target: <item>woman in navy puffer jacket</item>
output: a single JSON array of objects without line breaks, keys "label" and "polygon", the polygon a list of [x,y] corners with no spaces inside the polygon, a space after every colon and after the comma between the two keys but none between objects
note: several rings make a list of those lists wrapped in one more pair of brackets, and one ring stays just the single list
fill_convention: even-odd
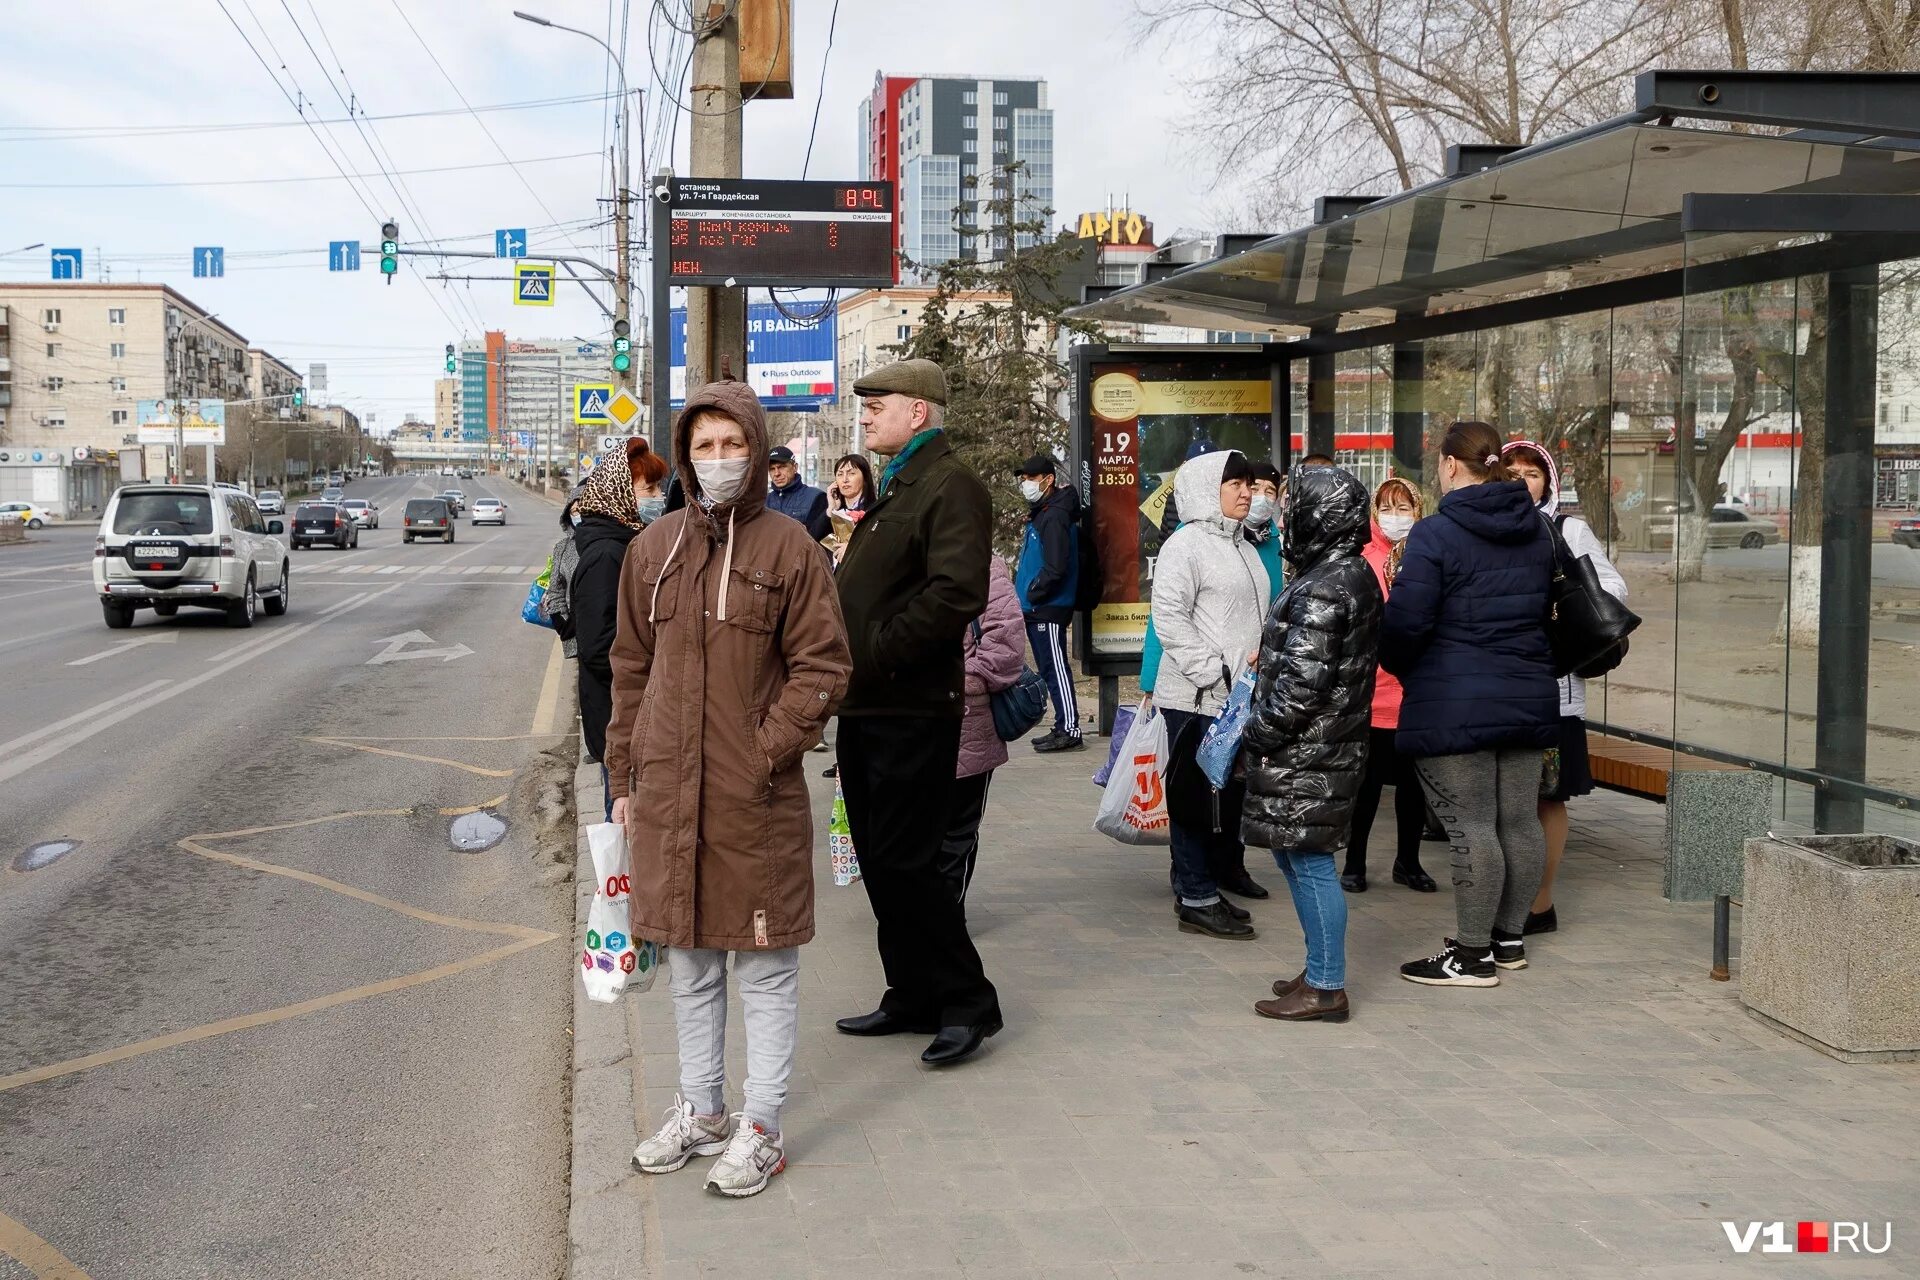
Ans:
[{"label": "woman in navy puffer jacket", "polygon": [[1405,688],[1396,744],[1415,763],[1423,788],[1451,840],[1458,934],[1440,954],[1401,966],[1402,977],[1425,985],[1497,986],[1497,970],[1526,967],[1521,935],[1544,869],[1546,842],[1537,815],[1542,749],[1558,741],[1558,692],[1547,633],[1554,560],[1551,531],[1526,488],[1504,466],[1499,435],[1486,423],[1462,421],[1447,430],[1438,462],[1442,496],[1436,515],[1413,526],[1386,606],[1380,640],[1380,662]]}]

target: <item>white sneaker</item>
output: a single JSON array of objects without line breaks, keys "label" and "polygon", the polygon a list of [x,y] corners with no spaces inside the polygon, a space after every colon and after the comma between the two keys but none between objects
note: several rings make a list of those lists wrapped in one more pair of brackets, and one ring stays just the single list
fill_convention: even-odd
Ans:
[{"label": "white sneaker", "polygon": [[729,1197],[740,1198],[753,1196],[765,1189],[771,1177],[783,1171],[785,1166],[784,1152],[779,1136],[768,1134],[741,1114],[734,1117],[737,1124],[731,1141],[709,1175],[705,1185],[707,1189]]},{"label": "white sneaker", "polygon": [[677,1093],[673,1103],[664,1113],[664,1123],[657,1133],[639,1144],[634,1153],[632,1163],[640,1171],[655,1174],[669,1173],[684,1167],[692,1156],[716,1155],[728,1150],[732,1121],[726,1116],[710,1119],[696,1115],[690,1102]]}]

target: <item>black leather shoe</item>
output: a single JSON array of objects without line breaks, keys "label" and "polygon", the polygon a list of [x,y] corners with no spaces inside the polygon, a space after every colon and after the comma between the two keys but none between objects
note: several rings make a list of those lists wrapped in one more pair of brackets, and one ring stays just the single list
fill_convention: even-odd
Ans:
[{"label": "black leather shoe", "polygon": [[885,1009],[880,1009],[868,1014],[844,1018],[836,1020],[836,1029],[841,1033],[855,1036],[872,1037],[906,1033],[927,1034],[939,1029],[936,1024],[905,1019]]},{"label": "black leather shoe", "polygon": [[1367,879],[1363,873],[1342,873],[1339,878],[1343,890],[1350,893],[1364,893],[1367,889]]},{"label": "black leather shoe", "polygon": [[1049,753],[1084,749],[1085,744],[1080,736],[1056,731],[1031,744],[1037,753]]},{"label": "black leather shoe", "polygon": [[1392,878],[1395,883],[1403,885],[1417,892],[1428,893],[1437,892],[1438,885],[1433,878],[1420,867],[1404,868],[1396,864],[1392,872]]},{"label": "black leather shoe", "polygon": [[1183,904],[1176,904],[1176,917],[1179,931],[1232,940],[1253,940],[1257,935],[1253,927],[1233,914],[1223,899],[1204,907],[1193,907]]},{"label": "black leather shoe", "polygon": [[1268,890],[1253,880],[1243,870],[1237,878],[1222,879],[1218,883],[1220,888],[1244,898],[1259,900],[1267,899],[1270,895]]},{"label": "black leather shoe", "polygon": [[1553,932],[1557,932],[1557,908],[1551,905],[1546,911],[1538,913],[1530,912],[1523,928],[1523,935],[1533,935]]},{"label": "black leather shoe", "polygon": [[837,764],[828,767],[820,772],[823,778],[838,778],[838,768]]},{"label": "black leather shoe", "polygon": [[996,1020],[988,1023],[941,1028],[930,1045],[921,1055],[921,1062],[931,1066],[948,1066],[957,1064],[974,1055],[983,1045],[986,1039],[1002,1030],[1002,1021]]},{"label": "black leather shoe", "polygon": [[1229,901],[1223,897],[1221,903],[1233,918],[1242,922],[1250,922],[1252,918],[1251,912]]}]

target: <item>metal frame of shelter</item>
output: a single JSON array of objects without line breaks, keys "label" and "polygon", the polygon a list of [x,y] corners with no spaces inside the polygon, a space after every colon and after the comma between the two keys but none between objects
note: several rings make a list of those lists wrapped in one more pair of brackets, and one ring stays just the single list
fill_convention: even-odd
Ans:
[{"label": "metal frame of shelter", "polygon": [[[1291,462],[1293,361],[1306,363],[1305,445],[1309,452],[1335,452],[1335,355],[1364,348],[1391,348],[1391,448],[1396,471],[1418,478],[1424,461],[1426,341],[1802,277],[1827,279],[1823,524],[1815,762],[1811,770],[1596,723],[1596,728],[1769,772],[1813,788],[1818,830],[1861,831],[1866,802],[1920,808],[1920,798],[1866,782],[1868,670],[1876,365],[1874,329],[1879,266],[1920,256],[1920,74],[1649,71],[1636,78],[1634,111],[1531,147],[1450,146],[1443,178],[1385,199],[1345,196],[1317,201],[1313,223],[1278,236],[1222,236],[1215,259],[1181,268],[1152,266],[1141,285],[1087,287],[1075,315],[1109,324],[1164,324],[1267,337],[1267,341],[1173,345],[1111,342],[1077,347],[1072,472],[1089,501],[1096,499],[1095,378],[1116,362],[1212,361],[1225,381],[1268,383],[1266,440],[1283,472]],[[1092,651],[1090,614],[1083,613],[1076,647],[1088,671],[1101,677],[1101,727],[1111,726],[1119,675],[1138,671],[1138,657]]]}]

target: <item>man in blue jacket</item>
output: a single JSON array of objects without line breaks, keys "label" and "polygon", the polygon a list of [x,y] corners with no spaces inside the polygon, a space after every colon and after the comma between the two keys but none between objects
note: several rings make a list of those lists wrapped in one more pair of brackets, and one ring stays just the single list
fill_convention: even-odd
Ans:
[{"label": "man in blue jacket", "polygon": [[828,514],[828,501],[825,492],[802,482],[792,449],[785,446],[776,446],[769,451],[769,490],[766,506],[801,522],[815,541],[820,541],[831,535],[831,523]]},{"label": "man in blue jacket", "polygon": [[1055,460],[1037,453],[1016,469],[1023,495],[1030,505],[1014,580],[1037,668],[1048,686],[1055,714],[1053,731],[1031,742],[1037,753],[1082,749],[1083,745],[1072,673],[1067,660],[1065,630],[1072,617],[1078,583],[1078,541],[1081,504],[1077,488],[1057,485]]}]

